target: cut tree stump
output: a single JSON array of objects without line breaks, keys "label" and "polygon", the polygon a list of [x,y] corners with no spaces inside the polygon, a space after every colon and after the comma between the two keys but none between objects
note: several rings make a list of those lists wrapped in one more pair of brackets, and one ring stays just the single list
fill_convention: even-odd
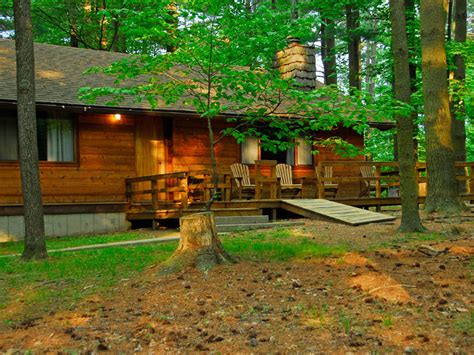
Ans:
[{"label": "cut tree stump", "polygon": [[167,274],[179,271],[188,267],[194,267],[205,272],[217,264],[230,263],[236,262],[223,248],[217,236],[217,230],[213,212],[203,212],[185,216],[180,218],[180,227],[181,237],[179,245],[177,249],[171,258],[165,262],[159,274]]}]

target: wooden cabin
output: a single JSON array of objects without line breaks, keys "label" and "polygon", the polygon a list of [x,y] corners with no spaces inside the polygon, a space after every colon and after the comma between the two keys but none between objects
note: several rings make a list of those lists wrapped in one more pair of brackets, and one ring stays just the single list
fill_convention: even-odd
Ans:
[{"label": "wooden cabin", "polygon": [[[86,105],[77,98],[79,87],[112,85],[112,79],[98,74],[84,76],[83,71],[93,66],[104,66],[125,56],[124,54],[35,43],[36,93],[41,180],[45,213],[46,235],[53,236],[109,232],[129,229],[126,214],[128,208],[125,179],[143,176],[201,169],[210,165],[207,129],[204,121],[186,107],[178,105],[153,110],[144,103],[140,104],[125,102],[111,107],[100,101],[92,105]],[[13,40],[0,40],[0,241],[15,240],[23,237],[22,201],[17,142],[15,49]],[[331,151],[323,148],[317,156],[310,155],[310,147],[304,144],[298,145],[291,151],[277,156],[261,151],[257,141],[250,139],[240,146],[232,137],[225,137],[217,147],[217,160],[219,167],[225,169],[235,162],[243,162],[251,165],[255,159],[275,159],[293,164],[295,177],[313,176],[315,165],[321,160],[335,160],[340,159]],[[350,129],[342,128],[336,133],[355,145],[363,146],[363,137]],[[224,128],[228,125],[225,115],[216,121],[216,130]]]}]

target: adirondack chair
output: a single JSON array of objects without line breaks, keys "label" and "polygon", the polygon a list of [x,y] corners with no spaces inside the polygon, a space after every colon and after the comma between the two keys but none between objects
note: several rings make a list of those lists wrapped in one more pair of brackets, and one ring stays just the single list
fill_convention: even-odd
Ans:
[{"label": "adirondack chair", "polygon": [[239,199],[246,198],[250,198],[254,196],[255,192],[255,185],[251,183],[250,179],[250,175],[248,166],[240,163],[233,163],[230,167],[232,173],[233,181],[237,190],[237,195]]},{"label": "adirondack chair", "polygon": [[360,171],[362,176],[368,180],[364,181],[364,182],[368,188],[369,186],[375,188],[376,184],[376,180],[374,180],[375,176],[376,178],[374,168],[373,166],[363,165],[364,166],[360,166]]},{"label": "adirondack chair", "polygon": [[289,193],[293,196],[301,195],[302,187],[302,183],[297,183],[296,185],[293,181],[292,168],[289,164],[276,164],[276,175],[280,182],[280,186],[281,194]]},{"label": "adirondack chair", "polygon": [[[326,178],[330,178],[333,177],[333,167],[331,166],[324,166],[324,170],[322,174],[322,177]],[[327,185],[335,185],[330,181],[324,181],[324,184]],[[315,172],[317,178],[318,174],[319,169],[317,165],[315,168]]]},{"label": "adirondack chair", "polygon": [[[333,182],[329,180],[325,180],[324,182],[323,180],[325,196],[330,197],[335,197],[336,193],[338,189],[338,184]],[[333,167],[331,166],[324,166],[323,172],[322,172],[321,176],[324,178],[329,178],[333,177]],[[319,168],[317,165],[315,168],[315,178],[317,179],[319,175]]]},{"label": "adirondack chair", "polygon": [[[377,178],[375,171],[374,166],[364,165],[360,167],[361,176],[367,179],[362,182],[366,186],[361,186],[361,196],[370,196],[371,191],[376,190],[377,183],[376,176]],[[390,187],[394,187],[399,186],[398,182],[388,184],[390,183],[384,182],[385,183],[380,182],[380,186],[381,190],[386,190]]]},{"label": "adirondack chair", "polygon": [[375,190],[376,188],[376,184],[374,166],[364,165],[360,166],[360,170],[362,177],[367,178],[367,180],[363,180],[363,185],[365,186],[361,186],[361,196],[370,196],[371,191]]}]

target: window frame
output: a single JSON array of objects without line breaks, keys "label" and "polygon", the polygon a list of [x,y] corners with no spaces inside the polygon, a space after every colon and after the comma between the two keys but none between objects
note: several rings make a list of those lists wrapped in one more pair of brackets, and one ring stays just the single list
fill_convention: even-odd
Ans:
[{"label": "window frame", "polygon": [[[56,166],[67,167],[78,167],[80,159],[79,158],[79,139],[78,118],[75,114],[68,112],[64,112],[53,110],[36,110],[36,120],[41,119],[69,119],[72,121],[73,129],[73,153],[74,159],[71,161],[57,161],[39,160],[39,167],[52,167]],[[19,157],[15,160],[0,160],[0,166],[19,166]],[[5,109],[4,113],[5,112],[12,111],[16,121],[18,123],[17,109]],[[17,145],[19,143],[17,137]]]},{"label": "window frame", "polygon": [[[299,148],[298,150],[299,145],[296,144],[296,140],[295,139],[295,144],[293,147],[293,160],[294,164],[290,166],[299,167],[310,167],[314,166],[315,161],[314,158],[314,154],[311,154],[311,163],[309,164],[298,164],[298,154]],[[239,159],[240,163],[245,164],[250,166],[254,166],[256,164],[252,163],[243,163],[242,148],[243,143],[240,143],[239,146],[240,147],[239,151],[240,155]],[[255,138],[257,139],[258,153],[257,151],[258,160],[262,159],[261,158],[261,154],[262,150],[260,143],[260,138]]]}]

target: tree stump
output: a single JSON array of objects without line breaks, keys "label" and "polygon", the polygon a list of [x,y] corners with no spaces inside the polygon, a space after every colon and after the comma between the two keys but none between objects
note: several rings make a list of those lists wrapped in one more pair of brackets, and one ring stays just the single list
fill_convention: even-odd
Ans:
[{"label": "tree stump", "polygon": [[213,212],[203,212],[194,214],[180,218],[180,227],[181,237],[179,245],[177,249],[171,258],[165,262],[159,274],[166,274],[176,272],[188,267],[195,267],[200,270],[205,272],[217,264],[230,263],[236,262],[223,248],[217,236],[217,230]]}]

